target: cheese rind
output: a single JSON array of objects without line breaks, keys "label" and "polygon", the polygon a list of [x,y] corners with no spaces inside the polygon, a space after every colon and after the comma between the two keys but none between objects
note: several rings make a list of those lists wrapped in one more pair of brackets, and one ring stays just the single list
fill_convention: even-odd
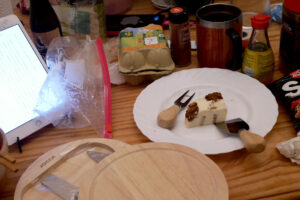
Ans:
[{"label": "cheese rind", "polygon": [[195,102],[198,108],[198,111],[193,113],[196,115],[191,119],[191,117],[187,117],[187,114],[192,111],[190,106],[189,107],[187,111],[186,114],[185,124],[187,128],[190,128],[198,126],[207,125],[211,124],[225,121],[227,113],[227,108],[224,100],[223,99],[219,99],[215,101],[213,100],[208,100],[205,98],[200,98],[189,105],[193,105],[192,104],[195,106]]}]

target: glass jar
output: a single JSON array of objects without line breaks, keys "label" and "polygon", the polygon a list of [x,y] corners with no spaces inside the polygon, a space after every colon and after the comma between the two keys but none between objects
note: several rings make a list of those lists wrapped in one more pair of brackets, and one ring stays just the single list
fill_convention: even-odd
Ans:
[{"label": "glass jar", "polygon": [[169,13],[170,27],[170,46],[172,58],[176,66],[177,67],[181,67],[189,65],[191,62],[191,45],[190,40],[189,21],[189,17],[187,12],[184,8],[180,7],[175,7],[171,9],[170,9]]}]

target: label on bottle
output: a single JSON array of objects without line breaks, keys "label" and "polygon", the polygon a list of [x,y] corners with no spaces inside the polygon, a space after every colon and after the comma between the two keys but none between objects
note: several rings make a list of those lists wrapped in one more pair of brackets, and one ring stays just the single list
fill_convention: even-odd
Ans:
[{"label": "label on bottle", "polygon": [[191,62],[191,48],[190,37],[189,24],[190,23],[186,22],[182,24],[176,24],[170,23],[170,43],[171,53],[173,60],[177,67],[186,66],[190,64]]},{"label": "label on bottle", "polygon": [[188,43],[190,46],[190,37],[189,24],[188,22],[186,23],[182,26],[182,29],[178,29],[178,35],[180,39],[180,41],[179,39],[180,45],[184,45]]},{"label": "label on bottle", "polygon": [[274,67],[274,57],[272,49],[270,48],[266,51],[261,52],[253,51],[247,48],[246,49],[244,59],[243,61],[242,72],[252,77],[257,79],[263,83],[267,83],[271,81],[272,79]]},{"label": "label on bottle", "polygon": [[60,37],[59,30],[58,28],[49,32],[43,33],[32,33],[34,39],[34,43],[37,49],[45,61],[46,58],[46,55],[48,47],[51,41],[56,37]]}]

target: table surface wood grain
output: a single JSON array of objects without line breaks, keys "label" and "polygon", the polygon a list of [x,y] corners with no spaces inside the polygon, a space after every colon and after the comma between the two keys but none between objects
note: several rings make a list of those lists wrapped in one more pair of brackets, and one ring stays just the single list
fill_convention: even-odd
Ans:
[{"label": "table surface wood grain", "polygon": [[[266,135],[267,146],[265,152],[258,154],[249,154],[243,149],[228,153],[209,156],[222,170],[228,182],[229,187],[230,199],[234,200],[257,199],[266,199],[270,200],[287,199],[300,199],[300,167],[292,163],[281,155],[274,146],[278,143],[292,138],[296,136],[296,132],[294,128],[290,117],[280,101],[279,104],[279,116],[277,122],[272,130]],[[20,154],[16,145],[12,145],[9,149],[11,155],[17,159],[16,165],[20,170],[16,173],[8,172],[4,186],[0,190],[0,199],[5,200],[9,200],[13,199],[15,187],[21,175],[32,162],[47,151],[65,143],[86,138],[98,137],[95,131],[90,127],[79,129],[58,129],[52,126],[48,126],[30,136],[22,141],[23,153]],[[117,86],[112,85],[112,116],[113,138],[131,144],[150,142],[141,132],[137,127],[133,118],[133,106],[136,98],[140,93],[149,83],[145,83],[138,86],[123,85]],[[279,70],[279,53],[280,25],[273,23],[269,26],[269,35],[271,43],[275,56],[276,69],[274,75],[274,80],[284,76]],[[131,14],[154,14],[159,11],[151,5],[151,0],[135,0],[133,8],[126,13]],[[197,67],[196,52],[192,52],[192,65],[175,70],[182,70]],[[27,30],[29,31],[28,23],[29,17],[23,15],[17,10],[14,11],[24,23]],[[192,38],[195,39],[195,29],[191,27]]]}]

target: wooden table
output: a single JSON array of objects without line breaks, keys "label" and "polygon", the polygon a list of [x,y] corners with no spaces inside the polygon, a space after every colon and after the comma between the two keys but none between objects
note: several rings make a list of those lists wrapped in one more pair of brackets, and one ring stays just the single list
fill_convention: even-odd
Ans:
[{"label": "wooden table", "polygon": [[[244,150],[240,150],[229,153],[209,156],[212,160],[214,160],[224,173],[229,185],[230,199],[234,200],[257,199],[300,199],[300,167],[292,163],[287,159],[280,155],[275,146],[279,142],[287,140],[296,136],[291,119],[283,106],[279,102],[279,115],[278,120],[272,131],[266,136],[267,144],[266,150],[262,153],[258,154],[249,154]],[[96,132],[90,127],[79,129],[67,129],[63,130],[48,126],[22,141],[23,149],[23,154],[18,153],[18,149],[15,144],[9,148],[10,154],[17,159],[17,166],[20,170],[16,173],[8,172],[5,186],[0,189],[0,199],[6,200],[13,199],[15,188],[19,178],[27,167],[36,159],[44,153],[57,146],[65,143],[79,139],[97,137]],[[134,103],[136,98],[139,94],[147,85],[147,83],[137,86],[124,85],[118,86],[112,86],[112,116],[113,138],[131,144],[150,142],[141,132],[137,127],[134,121],[132,112]],[[284,75],[278,70],[278,64],[280,29],[280,25],[272,23],[269,29],[269,33],[271,44],[275,54],[276,70],[275,69],[274,79],[278,79]],[[135,0],[135,4],[128,14],[155,13],[159,11],[153,7],[150,0]],[[182,68],[180,70],[197,67],[196,52],[193,52],[192,64],[188,67]],[[17,9],[16,14],[23,20],[28,31],[28,16],[22,16]],[[192,38],[195,38],[195,31],[192,27]]]}]

